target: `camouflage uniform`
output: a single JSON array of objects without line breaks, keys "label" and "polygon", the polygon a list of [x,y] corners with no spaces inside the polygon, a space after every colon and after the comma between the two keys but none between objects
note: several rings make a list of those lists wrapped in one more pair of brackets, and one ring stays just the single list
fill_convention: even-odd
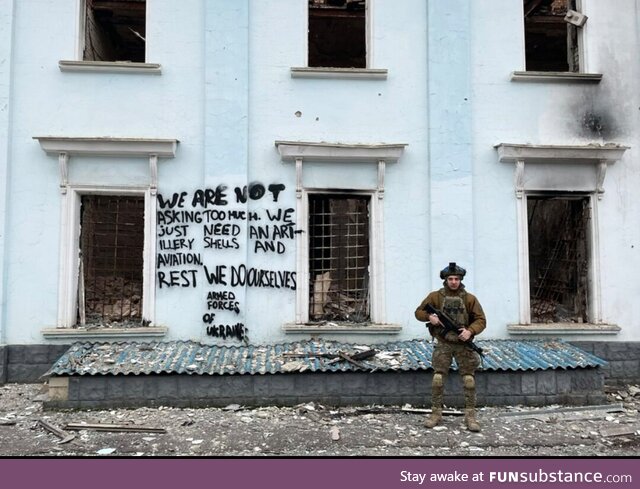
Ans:
[{"label": "camouflage uniform", "polygon": [[[441,333],[442,327],[428,323],[428,327],[431,334],[437,341],[433,354],[432,363],[434,374],[432,381],[432,416],[426,421],[425,425],[430,428],[436,425],[441,421],[445,381],[454,357],[463,380],[465,404],[465,421],[469,429],[478,432],[480,428],[475,418],[476,395],[474,374],[480,363],[479,355],[461,341],[455,333],[449,332],[445,337]],[[470,330],[473,336],[482,332],[486,327],[486,319],[479,301],[471,294],[465,291],[463,284],[455,291],[448,288],[445,281],[445,287],[428,295],[421,303],[415,311],[416,318],[421,321],[429,322],[429,314],[423,309],[427,303],[444,312],[460,325]]]}]

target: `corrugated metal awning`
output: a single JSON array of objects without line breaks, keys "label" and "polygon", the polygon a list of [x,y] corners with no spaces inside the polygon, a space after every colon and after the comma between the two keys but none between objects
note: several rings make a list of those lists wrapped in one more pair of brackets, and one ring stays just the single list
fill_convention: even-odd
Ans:
[{"label": "corrugated metal awning", "polygon": [[[433,344],[425,340],[402,341],[371,345],[351,344],[329,341],[310,340],[280,344],[255,346],[219,346],[180,341],[143,343],[76,343],[55,363],[45,376],[89,375],[140,375],[164,373],[210,375],[239,374],[269,374],[293,372],[317,372],[362,371],[361,368],[341,359],[331,359],[331,355],[341,352],[351,355],[373,348],[377,353],[373,356],[358,362],[369,371],[414,371],[430,369]],[[485,356],[482,369],[493,371],[515,371],[596,367],[606,365],[605,361],[561,340],[487,340],[475,342],[484,350]]]}]

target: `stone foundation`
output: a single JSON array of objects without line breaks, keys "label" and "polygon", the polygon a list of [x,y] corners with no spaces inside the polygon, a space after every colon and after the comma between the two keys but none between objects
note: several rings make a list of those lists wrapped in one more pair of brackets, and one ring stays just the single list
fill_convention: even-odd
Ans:
[{"label": "stone foundation", "polygon": [[41,376],[55,363],[57,359],[69,349],[70,345],[55,345],[43,344],[41,345],[6,345],[0,346],[0,384],[7,383],[31,383],[42,382]]},{"label": "stone foundation", "polygon": [[[429,406],[430,400],[431,372],[397,372],[372,372],[302,373],[253,375],[198,375],[176,374],[135,376],[129,375],[59,376],[51,379],[55,392],[45,404],[46,408],[96,408],[158,406],[193,407],[213,406],[222,407],[234,403],[248,406],[279,405],[294,405],[307,402],[316,402],[330,406],[361,405],[401,405],[407,403],[417,406]],[[479,405],[518,405],[541,406],[551,404],[587,405],[605,403],[603,371],[599,367],[571,370],[545,370],[521,372],[479,372],[476,378]],[[445,401],[448,406],[463,407],[462,386],[460,377],[455,371],[447,378]]]},{"label": "stone foundation", "polygon": [[604,370],[606,383],[610,385],[640,384],[640,342],[589,342],[571,341],[571,344],[585,351],[593,354],[607,361],[609,363],[601,368]]}]

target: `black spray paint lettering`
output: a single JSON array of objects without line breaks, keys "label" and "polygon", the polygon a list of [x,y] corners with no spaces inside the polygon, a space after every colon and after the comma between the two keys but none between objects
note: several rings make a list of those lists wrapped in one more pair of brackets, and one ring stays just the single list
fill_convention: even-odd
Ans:
[{"label": "black spray paint lettering", "polygon": [[168,267],[173,267],[187,265],[193,265],[202,266],[203,264],[200,253],[157,253],[157,268]]},{"label": "black spray paint lettering", "polygon": [[[249,197],[252,200],[259,200],[265,195],[266,191],[265,186],[260,183],[252,183],[248,186],[241,187],[235,187],[234,191],[236,196],[236,203],[246,203]],[[277,202],[280,193],[286,188],[284,184],[270,184],[268,187],[269,192],[271,192],[273,196],[273,201]]]},{"label": "black spray paint lettering", "polygon": [[188,194],[187,192],[182,192],[180,193],[174,193],[170,199],[165,200],[162,195],[158,193],[157,197],[158,199],[158,203],[161,209],[168,208],[180,207],[184,207],[185,199]]},{"label": "black spray paint lettering", "polygon": [[219,238],[213,239],[209,237],[204,237],[204,249],[214,249],[218,250],[229,249],[236,250],[240,248],[240,245],[237,238],[225,239],[221,239]]},{"label": "black spray paint lettering", "polygon": [[177,238],[186,237],[187,235],[188,226],[184,225],[168,226],[160,225],[160,229],[158,233],[158,238],[167,237],[172,237]]},{"label": "black spray paint lettering", "polygon": [[207,309],[210,310],[232,311],[238,314],[240,313],[239,304],[234,293],[231,291],[224,291],[220,292],[212,291],[207,294]]},{"label": "black spray paint lettering", "polygon": [[205,237],[210,236],[237,236],[240,234],[241,230],[240,226],[236,224],[226,224],[219,223],[213,224],[204,225],[203,229]]},{"label": "black spray paint lettering", "polygon": [[206,280],[211,285],[228,285],[226,279],[227,269],[227,265],[222,265],[216,266],[214,271],[210,272],[207,266],[205,264],[204,269]]},{"label": "black spray paint lettering", "polygon": [[209,206],[224,206],[229,203],[226,199],[227,195],[224,191],[228,190],[226,185],[220,185],[213,189],[208,188],[206,189],[199,189],[195,191],[192,201],[192,207],[196,207],[199,206],[205,208]]},{"label": "black spray paint lettering", "polygon": [[288,288],[292,290],[296,290],[296,273],[288,271],[275,271],[250,267],[243,265],[231,266],[230,284],[234,287],[241,286],[268,288]]},{"label": "black spray paint lettering", "polygon": [[197,270],[181,270],[183,271],[174,270],[166,273],[163,271],[158,271],[158,280],[160,288],[167,287],[197,287],[197,282],[196,278],[197,274]]},{"label": "black spray paint lettering", "polygon": [[213,325],[207,327],[206,332],[208,336],[216,337],[225,339],[230,338],[235,338],[242,341],[247,336],[248,330],[243,323],[237,323],[233,325]]},{"label": "black spray paint lettering", "polygon": [[160,250],[180,250],[185,249],[192,250],[195,239],[189,239],[181,238],[179,239],[160,239],[158,243]]},{"label": "black spray paint lettering", "polygon": [[270,210],[266,209],[267,216],[270,221],[281,221],[285,223],[289,223],[293,224],[293,220],[292,216],[295,211],[293,208],[281,209],[283,208],[278,208],[276,212],[272,214]]},{"label": "black spray paint lettering", "polygon": [[185,210],[181,211],[171,210],[166,210],[157,212],[158,224],[167,226],[179,224],[188,224],[195,223],[199,224],[202,223],[202,213],[198,211],[191,211]]}]

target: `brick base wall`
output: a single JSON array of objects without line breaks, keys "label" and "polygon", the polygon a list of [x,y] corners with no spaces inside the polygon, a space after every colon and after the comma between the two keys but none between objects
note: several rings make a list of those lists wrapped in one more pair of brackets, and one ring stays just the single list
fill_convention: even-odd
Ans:
[{"label": "brick base wall", "polygon": [[597,356],[607,361],[608,365],[602,367],[605,373],[606,383],[611,385],[634,384],[640,384],[640,342],[590,342],[572,341],[571,344]]},{"label": "brick base wall", "polygon": [[42,345],[8,345],[0,346],[0,384],[5,383],[34,383],[43,381],[40,378],[56,361],[59,357],[67,351],[70,345],[52,345],[44,344]]},{"label": "brick base wall", "polygon": [[[417,406],[429,406],[430,400],[431,372],[355,372],[204,376],[183,374],[135,376],[69,376],[68,399],[45,402],[47,408],[98,408],[152,406],[172,406],[181,407],[216,406],[221,407],[234,403],[253,406],[268,405],[293,405],[312,401],[331,406],[358,405],[401,405],[407,403]],[[571,370],[554,370],[527,372],[481,372],[477,376],[478,405],[499,405],[598,404],[605,401],[603,372],[598,368]],[[462,385],[460,376],[455,372],[447,377],[445,401],[448,406],[463,407]]]}]

